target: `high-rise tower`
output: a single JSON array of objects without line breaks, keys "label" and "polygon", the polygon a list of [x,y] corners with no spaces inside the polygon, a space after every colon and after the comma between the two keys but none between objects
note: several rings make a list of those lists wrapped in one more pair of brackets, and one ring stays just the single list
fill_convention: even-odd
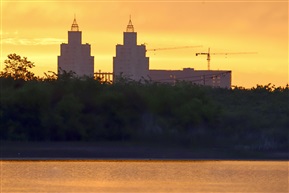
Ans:
[{"label": "high-rise tower", "polygon": [[113,71],[115,78],[116,78],[121,75],[137,81],[143,79],[141,78],[147,79],[149,74],[149,59],[146,55],[146,49],[145,45],[137,45],[137,34],[138,33],[134,32],[134,28],[130,19],[126,30],[127,31],[123,33],[124,40],[123,38],[123,45],[117,44],[116,47],[116,55],[113,59]]},{"label": "high-rise tower", "polygon": [[76,73],[76,75],[80,77],[85,76],[93,77],[94,73],[94,58],[91,54],[91,49],[90,44],[82,44],[82,33],[83,32],[79,31],[79,27],[77,23],[75,18],[74,17],[73,23],[71,27],[71,31],[68,31],[68,44],[62,43],[60,46],[60,51],[61,53],[59,57],[58,55],[58,73],[60,73],[59,69],[63,70],[68,71],[66,72],[72,71]]}]

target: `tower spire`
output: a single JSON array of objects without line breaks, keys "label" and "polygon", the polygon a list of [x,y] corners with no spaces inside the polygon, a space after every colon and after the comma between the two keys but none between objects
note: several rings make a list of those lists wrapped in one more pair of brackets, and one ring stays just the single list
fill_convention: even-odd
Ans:
[{"label": "tower spire", "polygon": [[71,31],[79,31],[79,27],[76,21],[76,17],[74,13],[74,18],[73,23],[71,27]]},{"label": "tower spire", "polygon": [[131,20],[131,14],[130,17],[129,22],[127,26],[126,32],[134,32],[134,28]]}]

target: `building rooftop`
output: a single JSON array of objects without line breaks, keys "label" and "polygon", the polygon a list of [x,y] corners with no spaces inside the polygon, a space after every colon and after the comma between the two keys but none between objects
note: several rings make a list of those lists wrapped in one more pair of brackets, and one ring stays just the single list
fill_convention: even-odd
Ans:
[{"label": "building rooftop", "polygon": [[131,20],[131,15],[129,21],[129,22],[127,26],[126,32],[134,32],[134,28]]},{"label": "building rooftop", "polygon": [[76,18],[74,17],[73,23],[71,27],[71,31],[79,31],[79,27],[76,21]]}]

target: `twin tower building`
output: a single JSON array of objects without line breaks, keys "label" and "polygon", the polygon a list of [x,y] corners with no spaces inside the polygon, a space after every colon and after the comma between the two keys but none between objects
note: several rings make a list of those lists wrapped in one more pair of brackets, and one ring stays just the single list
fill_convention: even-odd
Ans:
[{"label": "twin tower building", "polygon": [[[137,33],[133,31],[135,30],[130,19],[127,28],[125,33],[124,31],[124,38],[123,45],[117,44],[116,47],[116,55],[113,59],[113,73],[115,77],[120,76],[124,76],[134,80],[139,80],[143,78],[147,78],[149,74],[149,59],[146,55],[146,49],[145,45],[137,45]],[[85,76],[92,77],[94,76],[94,56],[91,56],[91,48],[89,44],[82,44],[82,34],[76,21],[75,18],[71,27],[71,31],[68,31],[68,44],[62,43],[60,46],[60,56],[58,56],[58,74],[62,71],[70,72],[71,71],[75,73],[79,77]]]},{"label": "twin tower building", "polygon": [[[185,68],[182,70],[149,70],[149,59],[146,55],[146,48],[145,44],[137,45],[137,33],[133,31],[135,30],[130,19],[126,31],[124,34],[123,45],[117,44],[116,47],[116,55],[113,59],[113,73],[102,73],[102,78],[113,74],[113,79],[116,79],[121,76],[138,81],[144,79],[151,80],[155,82],[174,84],[178,81],[188,81],[194,84],[196,84],[216,87],[231,88],[231,71],[225,70],[196,70],[193,68]],[[71,27],[71,31],[68,31],[68,44],[61,44],[61,53],[58,57],[58,72],[60,75],[63,71],[70,72],[74,72],[79,77],[87,76],[90,77],[94,77],[94,58],[91,54],[91,48],[89,44],[82,44],[82,35],[76,22],[75,18]],[[96,72],[96,76],[101,74]],[[110,81],[112,77],[109,76]]]}]

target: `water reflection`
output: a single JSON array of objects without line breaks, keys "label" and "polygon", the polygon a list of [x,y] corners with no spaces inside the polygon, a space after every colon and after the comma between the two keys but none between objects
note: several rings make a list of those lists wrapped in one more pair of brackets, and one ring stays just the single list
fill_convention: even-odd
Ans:
[{"label": "water reflection", "polygon": [[151,192],[240,192],[288,193],[288,162],[235,161],[188,161],[184,162],[176,161],[1,161],[1,193],[26,192],[34,193],[43,192],[74,192],[78,193],[87,192],[110,193],[129,192],[138,192],[142,193]]}]

